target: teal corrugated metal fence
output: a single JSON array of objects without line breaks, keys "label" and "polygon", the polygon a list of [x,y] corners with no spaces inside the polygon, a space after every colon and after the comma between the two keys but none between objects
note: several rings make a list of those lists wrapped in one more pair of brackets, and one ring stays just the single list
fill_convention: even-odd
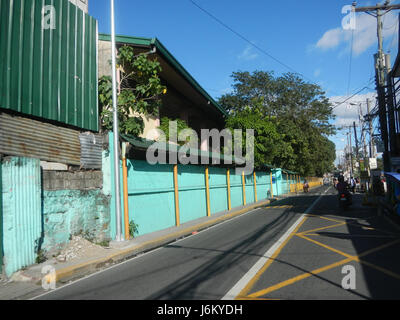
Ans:
[{"label": "teal corrugated metal fence", "polygon": [[40,161],[37,159],[10,157],[4,159],[2,163],[2,179],[3,221],[3,235],[4,263],[6,275],[10,275],[16,271],[35,262],[40,245],[41,234],[42,230],[41,207],[41,182]]}]

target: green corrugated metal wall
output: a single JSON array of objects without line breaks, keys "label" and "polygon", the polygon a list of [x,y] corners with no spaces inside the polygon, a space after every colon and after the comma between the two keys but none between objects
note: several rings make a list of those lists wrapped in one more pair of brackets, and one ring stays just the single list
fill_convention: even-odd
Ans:
[{"label": "green corrugated metal wall", "polygon": [[3,263],[3,209],[2,190],[2,160],[0,157],[0,274],[2,273]]},{"label": "green corrugated metal wall", "polygon": [[[59,122],[87,130],[98,131],[97,82],[97,21],[73,5],[67,0],[0,0],[0,108],[11,110],[25,114]],[[55,29],[42,29],[42,17],[49,17],[50,11],[41,12],[44,7],[50,5],[54,7]]]}]

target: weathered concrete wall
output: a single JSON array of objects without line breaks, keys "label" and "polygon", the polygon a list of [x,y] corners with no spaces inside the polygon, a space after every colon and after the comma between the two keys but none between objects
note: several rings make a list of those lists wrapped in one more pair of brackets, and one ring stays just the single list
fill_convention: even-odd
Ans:
[{"label": "weathered concrete wall", "polygon": [[42,249],[48,252],[56,251],[69,241],[70,237],[74,235],[81,235],[86,238],[98,242],[109,239],[109,230],[110,216],[109,207],[110,197],[103,194],[101,189],[95,190],[67,190],[43,191],[43,205],[44,239]]},{"label": "weathered concrete wall", "polygon": [[[8,157],[0,161],[0,191],[1,195],[0,200],[0,224],[3,228],[0,233],[0,244],[4,251],[4,261],[0,260],[0,264],[4,262],[6,275],[10,276],[21,268],[34,264],[39,253],[45,254],[49,257],[58,253],[69,241],[72,236],[79,235],[95,242],[99,242],[110,239],[110,202],[111,196],[110,171],[62,172],[55,172],[41,171],[39,159],[35,159],[15,157]],[[104,150],[103,155],[103,167],[109,167],[109,154]]]},{"label": "weathered concrete wall", "polygon": [[112,53],[111,46],[111,42],[107,41],[103,41],[99,40],[98,45],[98,75],[100,79],[103,76],[111,76],[112,74],[111,59]]},{"label": "weathered concrete wall", "polygon": [[62,246],[68,242],[72,235],[80,235],[88,239],[98,242],[109,239],[109,230],[110,214],[109,210],[110,196],[110,192],[103,189],[103,171],[97,171],[63,172],[51,171],[43,171],[43,185],[42,202],[44,238],[42,248],[45,252],[53,252],[59,250]]}]

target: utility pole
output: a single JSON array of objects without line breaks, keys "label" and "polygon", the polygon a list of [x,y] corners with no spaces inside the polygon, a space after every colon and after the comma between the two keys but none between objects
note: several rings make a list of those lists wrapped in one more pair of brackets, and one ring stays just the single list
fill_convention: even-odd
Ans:
[{"label": "utility pole", "polygon": [[391,68],[390,55],[386,53],[385,57],[386,71],[385,77],[386,75],[387,89],[387,96],[388,114],[389,126],[390,154],[392,158],[398,155],[396,136],[396,129],[395,110],[393,98],[393,82],[391,72]]},{"label": "utility pole", "polygon": [[356,124],[354,120],[353,124],[355,140],[356,148],[356,163],[358,163],[359,167],[359,171],[361,171],[360,161],[359,154],[358,138],[357,137]]},{"label": "utility pole", "polygon": [[363,114],[362,107],[362,103],[360,103],[359,114],[359,118],[361,130],[361,137],[362,149],[364,165],[364,171],[367,171],[367,148],[365,134],[365,120]]},{"label": "utility pole", "polygon": [[376,81],[379,107],[379,115],[382,139],[384,143],[385,150],[383,158],[384,158],[384,171],[390,171],[389,146],[388,126],[385,93],[386,80],[385,75],[385,67],[387,67],[383,50],[383,40],[382,29],[383,31],[382,17],[390,11],[400,9],[400,4],[390,5],[390,1],[387,1],[383,4],[379,4],[375,6],[360,7],[356,9],[356,3],[353,3],[353,12],[365,12],[377,18],[378,53],[375,56]]},{"label": "utility pole", "polygon": [[350,176],[353,176],[354,169],[353,166],[353,158],[352,145],[352,141],[351,126],[349,126],[349,131],[347,135],[348,137],[348,142],[350,157]]},{"label": "utility pole", "polygon": [[368,115],[369,133],[370,139],[369,148],[369,152],[370,158],[375,158],[374,146],[373,141],[373,128],[372,121],[371,108],[371,104],[370,106],[371,100],[369,99],[367,99],[367,109]]}]

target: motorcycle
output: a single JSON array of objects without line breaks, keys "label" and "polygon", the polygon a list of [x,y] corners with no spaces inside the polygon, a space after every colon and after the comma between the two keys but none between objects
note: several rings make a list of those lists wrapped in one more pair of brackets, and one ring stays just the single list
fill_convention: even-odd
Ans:
[{"label": "motorcycle", "polygon": [[346,191],[347,192],[343,192],[339,193],[338,197],[339,201],[339,206],[344,209],[345,208],[350,207],[348,206],[352,205],[352,198],[350,192]]},{"label": "motorcycle", "polygon": [[307,184],[306,183],[303,187],[303,189],[304,193],[308,193],[309,191],[309,185]]}]

